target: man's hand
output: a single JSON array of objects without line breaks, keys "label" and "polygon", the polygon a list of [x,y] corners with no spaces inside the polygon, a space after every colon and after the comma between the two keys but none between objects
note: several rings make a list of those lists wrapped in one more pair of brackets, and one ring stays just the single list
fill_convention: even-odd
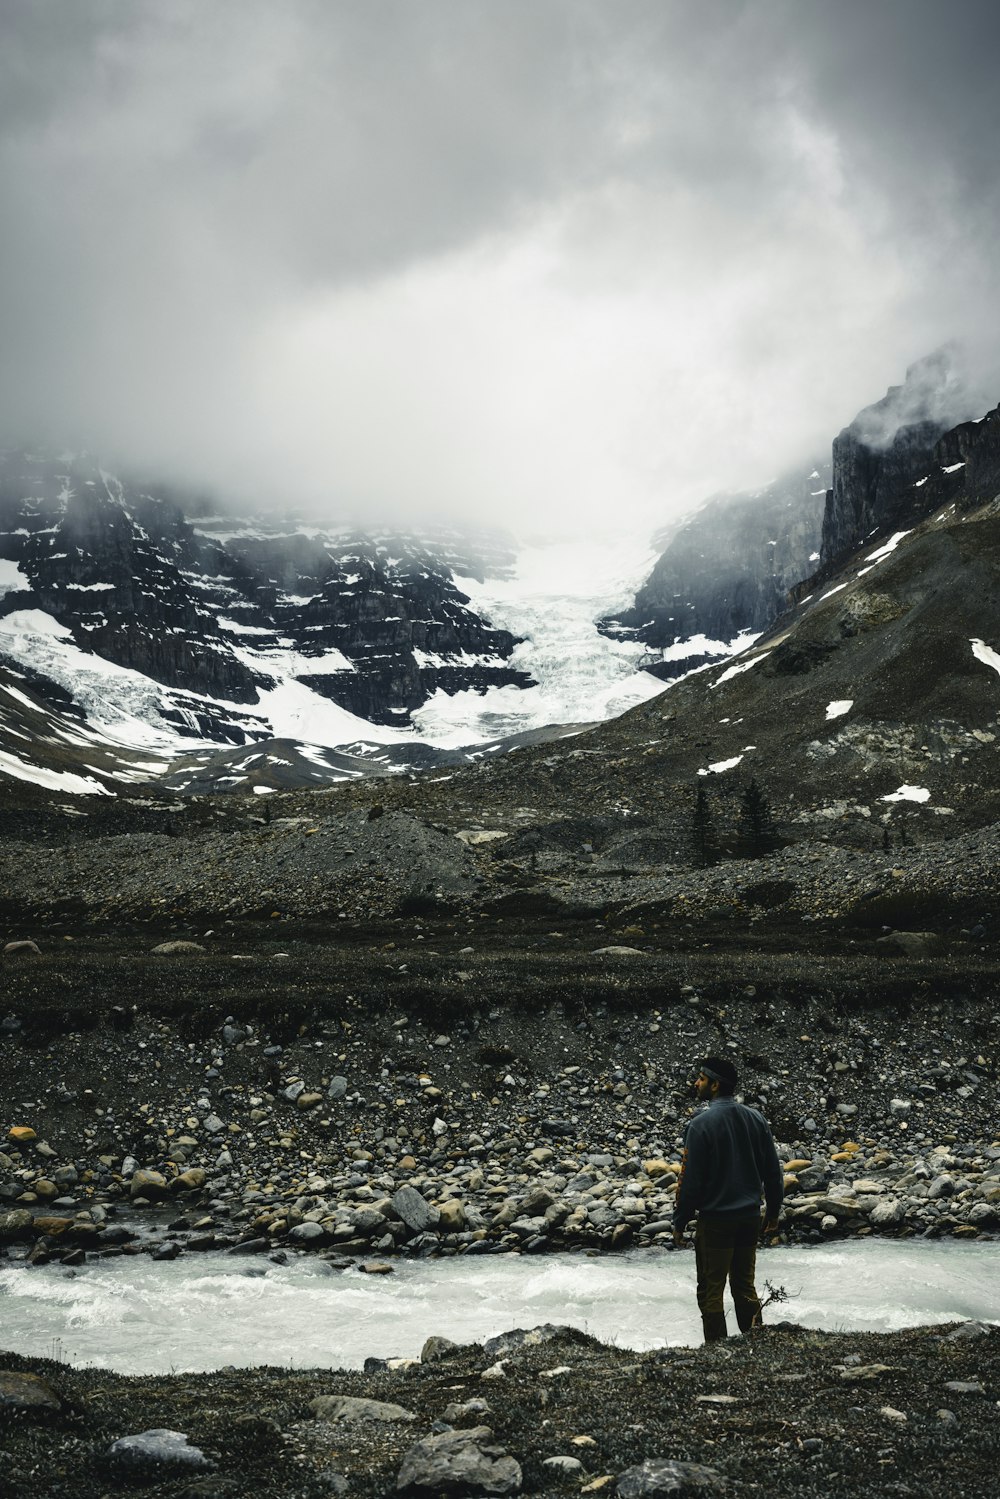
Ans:
[{"label": "man's hand", "polygon": [[764,1235],[773,1234],[777,1232],[779,1228],[779,1220],[777,1216],[765,1219],[763,1230]]},{"label": "man's hand", "polygon": [[673,1230],[673,1243],[675,1248],[682,1248],[686,1247],[686,1241],[682,1230],[675,1227]]}]

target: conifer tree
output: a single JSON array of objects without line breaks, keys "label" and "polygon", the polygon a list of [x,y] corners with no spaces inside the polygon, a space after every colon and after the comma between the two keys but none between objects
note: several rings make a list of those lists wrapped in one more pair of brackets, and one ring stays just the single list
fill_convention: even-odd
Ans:
[{"label": "conifer tree", "polygon": [[694,863],[700,867],[706,867],[718,862],[720,852],[712,812],[704,785],[698,784],[694,811],[692,817],[691,844]]},{"label": "conifer tree", "polygon": [[742,794],[737,829],[737,853],[743,857],[758,858],[773,852],[777,847],[779,842],[769,802],[756,781],[753,777]]}]

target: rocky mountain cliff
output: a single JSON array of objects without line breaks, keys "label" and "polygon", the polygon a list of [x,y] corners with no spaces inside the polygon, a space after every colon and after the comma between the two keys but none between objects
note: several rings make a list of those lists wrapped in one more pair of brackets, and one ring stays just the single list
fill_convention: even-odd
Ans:
[{"label": "rocky mountain cliff", "polygon": [[1000,483],[1000,460],[995,429],[973,419],[983,407],[964,374],[962,349],[950,344],[908,367],[904,382],[858,414],[833,441],[831,459],[818,460],[755,491],[717,495],[669,536],[650,576],[638,592],[633,607],[600,624],[609,635],[640,640],[651,648],[645,669],[669,681],[695,666],[732,653],[727,649],[742,633],[756,634],[770,627],[789,605],[832,574],[856,548],[896,529],[913,525],[954,497],[991,497]]},{"label": "rocky mountain cliff", "polygon": [[233,706],[257,704],[261,691],[275,686],[275,655],[296,656],[291,675],[304,687],[373,723],[400,724],[435,692],[530,682],[507,663],[517,640],[479,618],[454,578],[504,575],[514,559],[510,541],[497,534],[467,535],[441,530],[422,536],[343,533],[207,514],[205,503],[162,487],[146,488],[109,475],[88,457],[58,458],[17,453],[3,455],[0,476],[0,616],[39,609],[86,651],[193,697],[174,709],[178,729],[236,743],[261,735]]},{"label": "rocky mountain cliff", "polygon": [[777,479],[760,490],[714,496],[672,536],[630,610],[602,622],[601,628],[612,637],[641,639],[656,656],[646,663],[648,670],[667,680],[704,661],[725,655],[724,645],[744,632],[757,633],[768,626],[785,607],[789,589],[811,570],[819,559],[820,535],[830,473],[830,462],[821,460]]},{"label": "rocky mountain cliff", "polygon": [[[950,431],[979,412],[962,378],[958,349],[948,346],[908,367],[903,385],[891,387],[884,398],[861,411],[832,443],[832,485],[823,517],[821,559],[824,564],[835,563],[880,530],[890,531],[922,517],[944,496],[938,481],[941,471],[965,461],[963,438]],[[921,495],[917,491],[932,476],[936,479],[933,494]],[[958,480],[951,487],[958,493]]]}]

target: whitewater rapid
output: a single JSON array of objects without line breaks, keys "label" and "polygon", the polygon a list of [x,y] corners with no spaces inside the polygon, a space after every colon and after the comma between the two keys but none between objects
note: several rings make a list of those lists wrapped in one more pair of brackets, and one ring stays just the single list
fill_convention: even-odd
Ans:
[{"label": "whitewater rapid", "polygon": [[[314,1256],[296,1256],[286,1266],[217,1255],[186,1255],[172,1262],[154,1262],[145,1256],[93,1262],[80,1268],[9,1266],[0,1270],[0,1345],[10,1351],[135,1374],[209,1370],[226,1366],[360,1367],[368,1356],[416,1357],[426,1337],[438,1333],[461,1343],[476,1342],[506,1330],[549,1322],[572,1324],[605,1341],[635,1349],[700,1342],[692,1255],[649,1250],[622,1256],[552,1255],[536,1258],[511,1255],[396,1262],[392,1275],[365,1275],[354,1268],[336,1271]],[[882,1330],[968,1319],[1000,1322],[1000,1244],[956,1244],[868,1239],[818,1247],[781,1247],[760,1252],[757,1287],[764,1296],[766,1281],[786,1289],[789,1299],[765,1315],[831,1331]]]}]

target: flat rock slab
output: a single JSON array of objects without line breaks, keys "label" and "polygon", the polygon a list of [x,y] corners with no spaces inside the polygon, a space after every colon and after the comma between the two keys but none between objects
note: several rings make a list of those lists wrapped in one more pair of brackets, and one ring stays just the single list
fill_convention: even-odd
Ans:
[{"label": "flat rock slab", "polygon": [[876,1363],[868,1365],[861,1365],[840,1369],[840,1378],[847,1383],[856,1383],[873,1382],[886,1374],[899,1372],[896,1367]]},{"label": "flat rock slab", "polygon": [[341,1395],[318,1396],[309,1402],[309,1408],[317,1418],[333,1422],[338,1421],[354,1422],[365,1421],[390,1422],[409,1422],[415,1419],[414,1413],[397,1404],[359,1397]]},{"label": "flat rock slab", "polygon": [[416,1188],[405,1184],[395,1192],[392,1198],[393,1207],[405,1225],[414,1233],[420,1233],[436,1229],[441,1216],[437,1207],[427,1201]]},{"label": "flat rock slab", "polygon": [[62,1401],[53,1388],[42,1378],[33,1374],[10,1371],[0,1371],[0,1419],[7,1416],[44,1415],[61,1411]]},{"label": "flat rock slab", "polygon": [[493,1443],[493,1431],[486,1426],[468,1430],[451,1431],[427,1437],[405,1452],[396,1483],[396,1493],[418,1496],[485,1496],[498,1499],[520,1492],[522,1481],[521,1466],[499,1446]]},{"label": "flat rock slab", "polygon": [[125,1436],[112,1444],[108,1451],[108,1462],[115,1471],[121,1473],[141,1471],[170,1472],[209,1471],[214,1466],[199,1448],[191,1446],[185,1433],[160,1428]]},{"label": "flat rock slab", "polygon": [[648,1459],[622,1473],[618,1478],[616,1492],[620,1499],[644,1499],[648,1496],[678,1496],[699,1495],[724,1492],[727,1480],[716,1470],[702,1465],[663,1459]]}]

